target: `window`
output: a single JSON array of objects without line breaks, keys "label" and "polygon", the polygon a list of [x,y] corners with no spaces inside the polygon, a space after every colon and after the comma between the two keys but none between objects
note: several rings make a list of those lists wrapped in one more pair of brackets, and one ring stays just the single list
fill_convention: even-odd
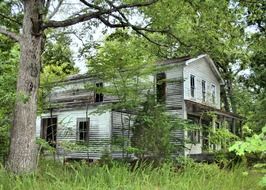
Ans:
[{"label": "window", "polygon": [[85,118],[83,119],[78,119],[78,131],[77,140],[83,142],[88,142],[89,138],[89,119],[88,117],[87,122]]},{"label": "window", "polygon": [[188,131],[188,137],[191,143],[193,144],[200,143],[200,131],[198,130],[191,130],[193,131]]},{"label": "window", "polygon": [[157,80],[156,86],[157,96],[157,100],[160,104],[161,103],[165,102],[166,96],[166,74],[164,73],[158,73],[156,76],[156,82]]},{"label": "window", "polygon": [[190,142],[191,143],[196,144],[200,143],[200,130],[198,129],[199,122],[199,118],[196,117],[191,115],[188,115],[188,119],[191,124],[198,125],[194,127],[198,127],[197,128],[188,130],[188,138]]},{"label": "window", "polygon": [[205,102],[206,100],[206,81],[202,80],[202,101]]},{"label": "window", "polygon": [[212,102],[215,103],[216,95],[216,86],[213,84],[212,83],[211,90]]},{"label": "window", "polygon": [[101,81],[100,83],[96,83],[96,87],[95,98],[95,102],[103,102],[103,93],[98,91],[101,91],[102,87],[103,89],[103,84]]},{"label": "window", "polygon": [[195,97],[195,76],[194,75],[190,75],[190,81],[191,93],[191,97]]}]

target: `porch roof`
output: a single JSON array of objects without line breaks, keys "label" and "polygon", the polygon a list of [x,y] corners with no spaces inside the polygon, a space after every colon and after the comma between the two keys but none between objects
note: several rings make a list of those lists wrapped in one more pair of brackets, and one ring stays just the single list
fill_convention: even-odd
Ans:
[{"label": "porch roof", "polygon": [[185,100],[185,103],[187,107],[187,113],[190,114],[195,115],[199,115],[199,117],[202,113],[210,111],[218,115],[227,117],[228,118],[233,118],[239,120],[243,120],[245,119],[241,116],[235,113],[229,112],[222,110],[206,105],[196,102],[189,100]]}]

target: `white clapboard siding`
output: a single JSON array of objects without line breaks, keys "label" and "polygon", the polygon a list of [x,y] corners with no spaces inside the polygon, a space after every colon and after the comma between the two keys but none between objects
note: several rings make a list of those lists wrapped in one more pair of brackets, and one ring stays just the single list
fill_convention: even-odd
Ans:
[{"label": "white clapboard siding", "polygon": [[[220,109],[220,83],[211,68],[210,63],[209,64],[203,56],[202,58],[198,59],[190,63],[184,67],[184,99],[191,100],[200,103],[207,104],[208,106],[212,106],[218,109]],[[190,80],[190,76],[191,74],[195,76],[195,98],[191,97]],[[203,102],[202,93],[202,80],[206,81],[206,102]],[[212,101],[211,92],[211,85],[214,84],[216,88],[215,103],[215,105]]]},{"label": "white clapboard siding", "polygon": [[[90,114],[95,111],[95,107],[94,109],[88,109],[88,117],[90,122],[89,135],[89,151],[67,152],[65,151],[67,157],[73,157],[77,158],[82,157],[87,157],[88,154],[95,157],[100,158],[101,154],[108,148],[110,147],[111,129],[111,114],[109,111],[100,115],[96,114]],[[73,110],[69,111],[53,112],[52,115],[57,117],[57,142],[59,148],[61,142],[67,141],[76,142],[78,139],[77,120],[86,118],[86,110],[84,109],[82,110]],[[36,130],[38,137],[40,133],[41,117],[50,117],[50,113],[45,114],[41,114],[43,115],[37,119],[37,130]],[[64,152],[62,149],[58,152]]]},{"label": "white clapboard siding", "polygon": [[171,110],[182,110],[183,98],[183,74],[182,69],[183,69],[182,65],[177,64],[177,65],[169,70],[166,71],[166,81],[167,79],[166,88],[166,100],[165,105],[166,103],[166,109],[170,111]]},{"label": "white clapboard siding", "polygon": [[[114,158],[131,157],[134,155],[128,154],[127,154],[125,150],[126,150],[129,145],[130,147],[130,142],[133,135],[131,127],[133,126],[133,120],[132,120],[134,116],[127,113],[112,111],[112,128],[111,132],[112,140],[112,157]],[[124,142],[124,143],[121,142],[122,138]],[[122,125],[122,123],[123,121],[124,125]],[[131,120],[128,119],[131,117]],[[123,150],[124,147],[124,152]]]},{"label": "white clapboard siding", "polygon": [[[157,65],[165,69],[166,79],[166,91],[165,106],[168,113],[172,115],[183,119],[187,119],[185,100],[189,100],[220,109],[220,88],[221,80],[219,73],[207,55],[202,55],[194,59],[184,58],[163,61]],[[117,101],[117,97],[104,95],[103,102],[94,102],[95,94],[84,87],[89,83],[94,85],[97,79],[86,75],[76,75],[62,82],[52,90],[51,95],[46,99],[53,111],[53,115],[57,116],[58,122],[58,130],[57,139],[58,143],[66,140],[75,142],[77,139],[77,119],[86,118],[86,106],[91,114],[98,107],[109,103],[113,103]],[[100,158],[103,150],[107,148],[112,148],[112,154],[114,158],[122,157],[122,149],[113,149],[114,145],[112,143],[117,137],[132,138],[132,131],[126,127],[123,130],[120,112],[109,111],[101,115],[89,115],[90,121],[90,151],[83,151],[67,153],[61,150],[58,151],[62,153],[67,157],[80,158],[89,158],[96,159]],[[181,141],[185,138],[186,133],[183,129],[172,132],[172,142],[181,146]],[[190,75],[195,75],[195,97],[191,98],[190,85]],[[37,126],[36,133],[36,137],[40,136],[41,117],[48,117],[50,113],[46,113],[38,117],[36,121]],[[202,80],[206,81],[206,102],[203,102],[202,93]],[[199,144],[192,147],[189,154],[197,153],[201,153],[201,148]],[[211,90],[211,84],[214,84],[216,89],[215,100],[215,105],[212,101]],[[155,74],[147,78],[147,81],[154,82]],[[128,114],[122,112],[122,119],[125,123]],[[107,83],[103,86],[111,85]],[[153,86],[156,87],[156,82]],[[143,94],[146,93],[144,89]]]}]

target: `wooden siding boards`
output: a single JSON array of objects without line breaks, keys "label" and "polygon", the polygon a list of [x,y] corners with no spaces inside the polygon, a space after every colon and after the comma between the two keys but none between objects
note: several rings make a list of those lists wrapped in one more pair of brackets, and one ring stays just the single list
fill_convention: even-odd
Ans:
[{"label": "wooden siding boards", "polygon": [[[218,78],[214,73],[210,65],[210,64],[204,56],[199,56],[199,58],[188,60],[188,62],[190,62],[185,64],[183,72],[184,84],[183,89],[184,87],[184,96],[183,100],[185,101],[188,100],[202,104],[208,105],[215,108],[220,109],[220,82]],[[202,138],[200,142],[201,143],[193,144],[187,143],[185,146],[189,148],[185,151],[185,155],[192,154],[198,154],[202,153]],[[195,93],[194,97],[191,97],[190,79],[190,75],[194,75],[195,77]],[[213,83],[216,87],[216,95],[215,104],[213,104],[211,97],[211,86]],[[206,81],[206,100],[207,101],[203,102],[202,89],[202,80]],[[185,102],[184,103],[184,119],[187,119],[187,116],[189,112],[189,108]],[[184,138],[187,138],[187,132],[185,132]],[[202,136],[202,132],[200,132],[201,134]]]},{"label": "wooden siding boards", "polygon": [[[58,146],[57,145],[59,156],[63,156],[66,158],[88,158],[88,154],[92,159],[99,159],[104,151],[110,148],[110,142],[111,138],[110,134],[111,128],[111,113],[109,112],[99,115],[87,115],[90,119],[89,136],[88,151],[64,151],[60,145],[64,141],[76,142],[78,133],[77,126],[77,121],[82,119],[85,120],[86,116],[86,110],[80,110],[72,111],[53,112],[53,116],[57,116],[58,120],[57,142]],[[37,119],[37,132],[39,132],[41,127],[41,118],[45,118],[50,117],[50,113],[46,113]],[[89,114],[95,111],[95,109],[89,109],[88,112]]]},{"label": "wooden siding boards", "polygon": [[[167,86],[166,89],[166,100],[165,104],[167,112],[173,116],[182,118],[184,117],[183,112],[183,63],[178,62],[178,63],[171,61],[173,62],[167,62],[173,65],[170,69],[165,71],[166,73]],[[178,130],[173,131],[171,135],[171,142],[178,147],[183,146],[181,141],[184,139],[184,130],[180,129],[176,129]],[[178,151],[173,154],[173,156],[177,156],[178,155],[183,154],[183,151],[177,150]]]},{"label": "wooden siding boards", "polygon": [[[112,125],[111,130],[112,148],[112,157],[115,158],[122,158],[130,157],[134,156],[131,154],[127,154],[126,151],[127,147],[130,146],[130,142],[132,135],[132,129],[131,131],[132,124],[132,120],[127,120],[131,117],[133,118],[134,116],[127,113],[125,113],[117,111],[112,111],[111,116],[111,121]],[[122,122],[124,122],[124,127],[122,123]],[[124,148],[124,152],[123,150]]]},{"label": "wooden siding boards", "polygon": [[[202,58],[194,60],[184,67],[184,99],[189,100],[215,107],[216,108],[220,109],[220,82],[217,77],[213,72],[209,63],[202,56]],[[190,80],[190,75],[194,75],[195,77],[195,97],[191,97]],[[207,101],[203,102],[202,93],[202,80],[206,81],[206,100]],[[215,105],[212,101],[211,94],[211,85],[214,84],[216,88],[216,92]]]},{"label": "wooden siding boards", "polygon": [[[189,100],[211,106],[220,109],[220,85],[222,81],[216,68],[208,56],[203,55],[191,60],[189,57],[185,57],[163,61],[158,64],[159,69],[162,68],[161,72],[165,72],[166,76],[166,89],[165,106],[168,113],[175,116],[183,119],[187,119],[187,108],[184,100]],[[97,82],[95,77],[89,77],[86,75],[78,75],[68,78],[67,80],[63,81],[56,87],[54,89],[47,101],[49,101],[53,110],[58,117],[58,121],[64,117],[69,118],[73,133],[64,134],[63,128],[59,126],[58,137],[58,142],[65,140],[76,141],[77,132],[75,119],[85,117],[86,107],[91,111],[96,109],[99,106],[117,101],[117,97],[104,95],[103,102],[95,102],[94,99],[95,93],[85,88],[85,85],[89,83],[94,84]],[[128,129],[122,129],[121,116],[121,112],[115,111],[107,111],[109,115],[103,118],[96,116],[89,116],[92,124],[90,134],[91,143],[93,146],[89,154],[94,158],[100,158],[101,152],[104,149],[99,147],[111,147],[111,141],[118,137],[131,138],[132,134]],[[183,145],[176,139],[184,139],[186,136],[186,132],[180,129],[173,132],[172,141],[178,145]],[[195,75],[195,98],[190,97],[190,74]],[[215,106],[211,101],[210,94],[211,84],[215,84],[216,88],[216,97]],[[80,157],[87,158],[89,152],[80,151],[67,154],[71,157]],[[202,102],[202,95],[201,84],[202,80],[206,81],[206,102]],[[122,157],[121,149],[118,149],[112,144],[112,154],[114,158]],[[127,113],[122,113],[123,118],[128,117]],[[38,137],[41,129],[37,128],[37,135]],[[151,80],[155,80],[155,76],[151,76]],[[37,123],[40,123],[40,116],[37,120]],[[49,113],[41,115],[44,116],[49,116]],[[103,124],[105,119],[107,125]],[[67,113],[72,116],[74,117],[67,116]],[[72,120],[75,120],[74,125]],[[101,127],[106,126],[105,129]]]}]

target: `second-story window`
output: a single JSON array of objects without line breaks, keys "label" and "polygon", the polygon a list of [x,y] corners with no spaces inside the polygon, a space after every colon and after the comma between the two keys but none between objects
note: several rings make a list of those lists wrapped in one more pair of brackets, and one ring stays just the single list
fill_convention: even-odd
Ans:
[{"label": "second-story window", "polygon": [[100,91],[103,87],[103,83],[101,81],[100,83],[96,83],[96,87],[95,98],[95,102],[103,102],[103,93],[98,91],[99,89]]},{"label": "second-story window", "polygon": [[216,95],[216,86],[213,84],[212,83],[211,90],[212,103],[215,103]]},{"label": "second-story window", "polygon": [[194,75],[190,75],[190,83],[191,97],[195,97],[195,76]]},{"label": "second-story window", "polygon": [[160,104],[161,103],[165,102],[166,96],[166,74],[164,73],[158,73],[156,76],[156,84],[157,100]]},{"label": "second-story window", "polygon": [[206,81],[202,80],[202,101],[205,102],[206,100]]}]

